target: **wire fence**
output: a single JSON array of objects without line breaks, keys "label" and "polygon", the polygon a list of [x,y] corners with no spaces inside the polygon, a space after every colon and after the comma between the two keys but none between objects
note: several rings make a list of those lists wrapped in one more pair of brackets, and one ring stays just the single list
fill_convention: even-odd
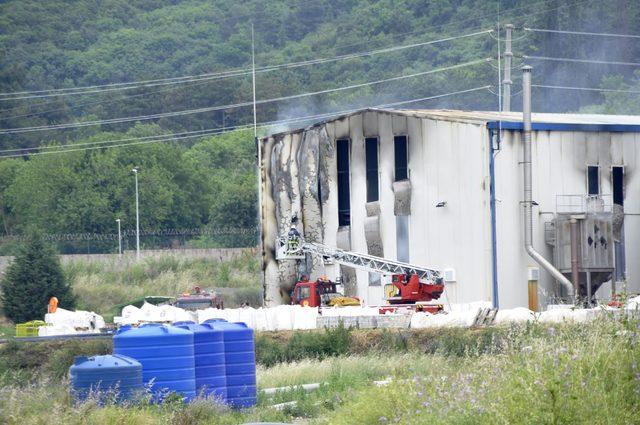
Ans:
[{"label": "wire fence", "polygon": [[[140,229],[140,248],[146,250],[168,249],[219,248],[231,248],[254,247],[258,244],[259,229],[255,227],[202,227],[198,228],[184,228]],[[123,251],[136,250],[136,231],[128,229],[122,231],[120,235],[116,232],[106,233],[92,232],[72,233],[45,233],[37,235],[43,240],[54,246],[60,254],[103,254],[118,253],[121,245]],[[15,255],[19,248],[30,240],[33,236],[26,234],[5,235],[0,236],[0,255]]]}]

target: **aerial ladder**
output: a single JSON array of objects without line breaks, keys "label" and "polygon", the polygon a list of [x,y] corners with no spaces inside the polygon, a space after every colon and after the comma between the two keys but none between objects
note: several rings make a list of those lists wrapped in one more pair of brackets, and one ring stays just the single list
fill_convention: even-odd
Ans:
[{"label": "aerial ladder", "polygon": [[[392,275],[391,284],[385,286],[386,301],[391,305],[415,305],[418,310],[435,311],[441,310],[442,305],[430,306],[424,303],[440,298],[444,290],[443,280],[438,270],[421,266],[386,259],[371,255],[347,251],[319,243],[306,241],[294,230],[288,236],[278,238],[276,242],[276,257],[277,261],[294,260],[304,260],[308,254],[321,259],[326,264],[334,263],[386,276]],[[329,305],[332,298],[342,296],[336,292],[334,283],[325,278],[321,278],[316,282],[309,282],[305,276],[294,285],[292,303],[313,306]]]}]

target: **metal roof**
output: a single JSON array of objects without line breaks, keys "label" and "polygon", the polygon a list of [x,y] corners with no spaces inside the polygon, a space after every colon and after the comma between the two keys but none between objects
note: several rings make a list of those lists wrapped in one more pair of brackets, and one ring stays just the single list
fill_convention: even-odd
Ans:
[{"label": "metal roof", "polygon": [[[522,112],[473,111],[437,109],[433,110],[416,109],[365,108],[346,114],[339,115],[323,119],[305,128],[310,128],[366,112],[375,112],[409,116],[413,117],[485,125],[490,129],[517,130],[522,130]],[[634,115],[578,114],[543,113],[532,113],[532,129],[540,131],[563,131],[640,132],[640,116]],[[300,128],[284,132],[279,132],[279,134],[298,132],[304,130]]]}]

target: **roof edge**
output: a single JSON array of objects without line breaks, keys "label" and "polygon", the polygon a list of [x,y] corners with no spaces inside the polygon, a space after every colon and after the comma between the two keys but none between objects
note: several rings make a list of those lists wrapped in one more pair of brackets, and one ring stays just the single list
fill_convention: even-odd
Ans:
[{"label": "roof edge", "polygon": [[[575,123],[561,123],[539,122],[532,122],[532,131],[571,131],[594,132],[640,132],[640,125],[636,124],[597,124]],[[488,128],[494,130],[500,129],[505,130],[514,130],[523,131],[523,122],[505,121],[491,121],[486,123]]]}]

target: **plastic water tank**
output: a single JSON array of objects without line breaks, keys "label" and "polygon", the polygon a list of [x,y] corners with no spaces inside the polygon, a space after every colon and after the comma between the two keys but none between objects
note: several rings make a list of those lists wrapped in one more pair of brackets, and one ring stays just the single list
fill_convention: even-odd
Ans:
[{"label": "plastic water tank", "polygon": [[222,331],[214,328],[213,324],[196,324],[193,322],[184,321],[186,322],[175,322],[174,326],[192,331],[194,335],[195,375],[196,390],[197,394],[215,398],[221,401],[226,401],[226,381],[225,358],[225,348]]},{"label": "plastic water tank", "polygon": [[182,395],[187,401],[192,399],[196,396],[195,381],[194,334],[189,330],[158,324],[146,324],[136,328],[124,325],[114,337],[114,353],[129,356],[141,363],[143,370],[143,383],[149,386],[155,401],[162,401],[165,395],[172,392]]},{"label": "plastic water tank", "polygon": [[77,356],[69,371],[72,397],[80,401],[85,400],[89,395],[98,397],[100,400],[104,397],[113,397],[118,402],[129,400],[143,391],[142,366],[138,361],[123,355],[103,355],[94,357]]},{"label": "plastic water tank", "polygon": [[252,406],[256,404],[256,374],[253,330],[244,323],[230,323],[220,319],[205,320],[204,324],[211,324],[213,329],[222,330],[225,347],[225,364],[227,387],[227,403],[236,408],[243,408]]}]

